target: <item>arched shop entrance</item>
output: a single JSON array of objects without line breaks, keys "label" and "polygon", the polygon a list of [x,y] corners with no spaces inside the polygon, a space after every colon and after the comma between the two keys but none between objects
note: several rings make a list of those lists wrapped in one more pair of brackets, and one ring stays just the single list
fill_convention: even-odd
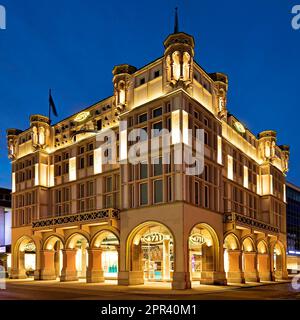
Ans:
[{"label": "arched shop entrance", "polygon": [[258,251],[257,260],[257,268],[259,273],[259,277],[261,281],[269,281],[271,280],[270,261],[269,256],[268,247],[265,241],[261,240],[257,245],[257,253]]},{"label": "arched shop entrance", "polygon": [[129,239],[129,253],[130,257],[129,262],[131,271],[142,271],[142,276],[145,282],[162,281],[170,281],[173,279],[174,265],[174,240],[172,234],[166,226],[156,222],[147,222],[137,228],[137,230],[133,231]]},{"label": "arched shop entrance", "polygon": [[283,254],[281,246],[280,247],[279,243],[277,243],[274,245],[273,254],[273,267],[275,279],[282,279],[283,273]]},{"label": "arched shop entrance", "polygon": [[63,265],[63,251],[64,245],[62,241],[58,236],[54,235],[55,236],[51,236],[45,240],[41,254],[41,279],[44,280],[56,279],[61,276],[61,272]]},{"label": "arched shop entrance", "polygon": [[226,236],[224,240],[224,269],[226,274],[227,282],[230,283],[243,283],[244,281],[244,274],[242,271],[242,266],[241,251],[239,241],[236,235],[232,233]]},{"label": "arched shop entrance", "polygon": [[16,252],[15,256],[17,259],[16,263],[17,267],[17,270],[18,278],[22,278],[33,277],[36,269],[36,246],[34,242],[31,238],[27,237],[26,237],[18,241],[20,242],[16,244]]},{"label": "arched shop entrance", "polygon": [[61,281],[73,281],[79,279],[86,279],[86,272],[88,264],[88,252],[87,250],[89,246],[88,239],[83,235],[79,233],[75,233],[69,237],[66,243],[66,249],[63,250],[63,266],[61,274]]},{"label": "arched shop entrance", "polygon": [[98,265],[103,273],[103,278],[109,280],[113,279],[117,279],[118,275],[119,267],[119,239],[115,234],[110,231],[102,231],[96,235],[92,243],[91,247],[92,247],[91,251],[99,249],[100,256],[99,261],[100,265]]},{"label": "arched shop entrance", "polygon": [[197,224],[192,230],[189,237],[189,257],[191,281],[200,281],[200,283],[205,283],[209,284],[213,283],[213,273],[217,270],[218,260],[219,244],[217,236],[214,230],[209,226],[205,224]]},{"label": "arched shop entrance", "polygon": [[244,273],[245,281],[248,282],[259,282],[259,278],[257,266],[257,254],[253,240],[249,237],[248,237],[243,240],[242,245],[242,269]]}]

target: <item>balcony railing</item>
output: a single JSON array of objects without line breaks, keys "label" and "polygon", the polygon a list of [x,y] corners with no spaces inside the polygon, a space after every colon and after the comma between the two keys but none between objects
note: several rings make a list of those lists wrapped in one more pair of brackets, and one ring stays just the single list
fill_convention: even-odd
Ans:
[{"label": "balcony railing", "polygon": [[258,220],[252,218],[244,215],[233,212],[229,213],[226,213],[224,217],[224,222],[227,223],[235,223],[239,225],[243,225],[247,227],[260,229],[269,232],[277,233],[279,232],[279,228]]},{"label": "balcony railing", "polygon": [[103,222],[112,219],[119,220],[120,216],[120,210],[112,208],[106,208],[108,209],[97,210],[99,211],[88,212],[69,215],[64,216],[60,216],[37,220],[32,222],[32,229],[43,229],[47,228],[67,226],[73,224],[85,224],[89,222],[95,223],[99,222]]}]

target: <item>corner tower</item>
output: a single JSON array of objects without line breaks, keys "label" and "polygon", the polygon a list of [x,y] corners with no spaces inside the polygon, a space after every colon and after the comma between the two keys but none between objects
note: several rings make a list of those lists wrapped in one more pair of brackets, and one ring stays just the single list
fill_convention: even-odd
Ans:
[{"label": "corner tower", "polygon": [[164,54],[165,85],[165,90],[168,92],[174,88],[181,87],[188,90],[191,87],[193,76],[194,42],[194,38],[190,35],[183,32],[179,32],[178,21],[178,16],[177,9],[176,7],[175,22],[174,33],[169,35],[164,42],[165,51]]}]

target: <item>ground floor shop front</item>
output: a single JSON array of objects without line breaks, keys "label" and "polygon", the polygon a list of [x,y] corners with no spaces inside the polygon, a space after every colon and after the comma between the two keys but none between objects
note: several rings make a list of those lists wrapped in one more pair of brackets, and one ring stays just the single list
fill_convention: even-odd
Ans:
[{"label": "ground floor shop front", "polygon": [[31,226],[13,229],[13,245],[11,278],[20,278],[33,277],[37,280],[77,281],[84,278],[87,283],[100,283],[106,280],[113,280],[120,285],[138,285],[146,283],[169,283],[173,289],[189,289],[194,284],[221,284],[282,280],[287,278],[285,240],[283,235],[237,226],[232,227],[225,226],[223,215],[207,211],[182,203],[172,205],[143,208],[122,212],[119,220],[109,219],[103,222],[87,221],[52,228],[46,227],[33,230]]}]

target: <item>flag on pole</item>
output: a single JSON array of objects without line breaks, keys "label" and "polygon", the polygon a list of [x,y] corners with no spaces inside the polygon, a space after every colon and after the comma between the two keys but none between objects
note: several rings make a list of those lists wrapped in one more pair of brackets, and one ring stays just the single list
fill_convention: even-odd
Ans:
[{"label": "flag on pole", "polygon": [[57,117],[58,115],[57,111],[53,98],[52,99],[51,88],[49,91],[49,119],[50,117],[50,113],[52,109],[53,114]]}]

